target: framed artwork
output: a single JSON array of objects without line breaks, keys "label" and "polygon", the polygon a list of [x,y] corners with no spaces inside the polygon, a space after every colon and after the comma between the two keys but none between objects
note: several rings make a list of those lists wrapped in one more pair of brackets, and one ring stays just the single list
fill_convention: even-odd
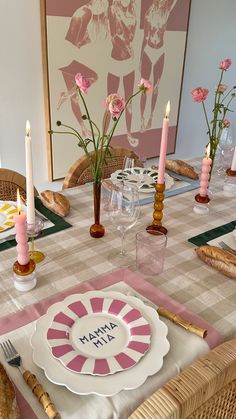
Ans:
[{"label": "framed artwork", "polygon": [[[81,73],[92,81],[86,100],[92,119],[101,127],[104,110],[104,101],[109,94],[117,92],[126,99],[137,89],[141,77],[152,82],[152,91],[146,95],[141,95],[134,99],[123,115],[111,145],[134,149],[135,153],[150,158],[159,155],[163,117],[168,99],[171,104],[168,154],[175,153],[175,148],[181,91],[190,7],[190,0],[41,0],[42,43],[43,55],[46,120],[46,130],[57,130],[56,124],[58,120],[77,129],[85,138],[89,138],[89,128],[83,118],[83,109],[73,93],[75,83],[74,78],[77,73]],[[49,179],[54,180],[63,178],[70,167],[84,152],[76,144],[76,137],[58,134],[48,135],[47,140]]]}]

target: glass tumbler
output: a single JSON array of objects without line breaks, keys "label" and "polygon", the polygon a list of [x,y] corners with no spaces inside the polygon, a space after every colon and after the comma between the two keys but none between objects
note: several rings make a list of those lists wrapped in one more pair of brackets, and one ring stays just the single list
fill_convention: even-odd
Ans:
[{"label": "glass tumbler", "polygon": [[156,275],[160,274],[163,270],[164,264],[165,252],[167,241],[166,235],[160,232],[152,230],[151,233],[145,230],[137,233],[136,236],[136,265],[138,270],[142,273],[148,275]]}]

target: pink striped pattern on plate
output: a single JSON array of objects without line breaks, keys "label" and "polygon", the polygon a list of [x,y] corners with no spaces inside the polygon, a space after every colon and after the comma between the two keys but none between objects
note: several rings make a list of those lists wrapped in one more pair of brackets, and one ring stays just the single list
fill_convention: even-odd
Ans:
[{"label": "pink striped pattern on plate", "polygon": [[124,301],[105,297],[96,297],[90,298],[83,294],[80,299],[66,306],[55,315],[47,333],[47,340],[53,355],[67,368],[76,373],[99,375],[106,375],[127,369],[133,366],[143,357],[150,347],[151,333],[151,327],[140,311]]}]

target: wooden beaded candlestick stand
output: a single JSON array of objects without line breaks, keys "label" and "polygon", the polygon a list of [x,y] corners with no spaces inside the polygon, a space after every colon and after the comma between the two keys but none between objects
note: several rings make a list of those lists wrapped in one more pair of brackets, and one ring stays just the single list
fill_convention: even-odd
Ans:
[{"label": "wooden beaded candlestick stand", "polygon": [[224,181],[224,187],[223,185],[224,195],[230,197],[236,196],[236,171],[229,168],[229,169],[226,170],[226,177]]},{"label": "wooden beaded candlestick stand", "polygon": [[154,231],[159,231],[162,233],[167,234],[167,230],[162,224],[163,213],[164,203],[163,204],[164,199],[165,183],[162,184],[156,183],[155,188],[156,189],[154,205],[153,220],[152,224],[147,227],[146,230],[151,233],[154,229]]}]

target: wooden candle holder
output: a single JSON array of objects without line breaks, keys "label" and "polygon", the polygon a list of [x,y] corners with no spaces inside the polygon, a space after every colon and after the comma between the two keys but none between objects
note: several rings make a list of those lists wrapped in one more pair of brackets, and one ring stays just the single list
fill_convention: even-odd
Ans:
[{"label": "wooden candle holder", "polygon": [[156,189],[154,205],[153,220],[152,224],[147,227],[146,229],[150,234],[153,230],[155,231],[159,231],[165,234],[167,234],[167,230],[162,224],[163,213],[164,203],[163,204],[164,199],[165,183],[162,184],[156,183],[155,188]]}]

